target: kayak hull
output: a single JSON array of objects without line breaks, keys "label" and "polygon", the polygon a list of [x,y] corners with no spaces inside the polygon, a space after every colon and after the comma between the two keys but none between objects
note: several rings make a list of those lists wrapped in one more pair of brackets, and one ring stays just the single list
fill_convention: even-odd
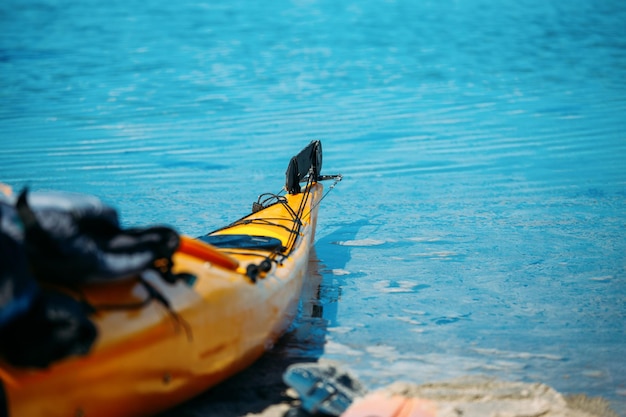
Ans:
[{"label": "kayak hull", "polygon": [[[289,253],[273,262],[270,270],[254,280],[245,274],[247,265],[259,263],[267,255],[254,251],[230,251],[225,255],[235,260],[234,267],[224,266],[196,253],[177,252],[173,259],[175,273],[187,274],[193,278],[169,284],[156,275],[145,274],[141,279],[85,286],[80,293],[97,311],[92,318],[98,329],[99,336],[89,355],[64,359],[43,370],[16,369],[0,361],[0,377],[3,382],[9,416],[107,416],[132,417],[152,415],[187,400],[249,366],[274,344],[295,317],[315,231],[318,204],[322,197],[322,185],[315,183],[303,193],[285,196],[286,204],[274,204],[244,218],[252,221],[241,221],[216,233],[223,234],[243,234],[267,236],[280,239],[284,246],[291,245]],[[294,223],[291,210],[302,210],[301,225],[295,234],[287,230]],[[149,288],[164,296],[168,305],[153,299]],[[218,249],[207,246],[207,254]]]}]

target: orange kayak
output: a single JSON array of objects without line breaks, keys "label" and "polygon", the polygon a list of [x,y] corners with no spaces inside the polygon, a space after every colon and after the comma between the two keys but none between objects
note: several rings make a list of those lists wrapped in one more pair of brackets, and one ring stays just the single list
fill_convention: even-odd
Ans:
[{"label": "orange kayak", "polygon": [[[319,167],[312,166],[307,175],[291,171],[292,181],[308,181],[302,189],[294,190],[255,207],[255,212],[220,230],[198,239],[183,237],[179,248],[173,258],[173,272],[185,277],[172,284],[150,274],[117,282],[86,284],[81,288],[82,296],[97,311],[92,318],[98,330],[98,338],[87,355],[66,358],[45,369],[22,369],[0,361],[0,416],[4,416],[3,399],[9,417],[36,416],[134,417],[152,415],[187,400],[249,366],[267,350],[288,327],[295,315],[314,237],[319,204],[324,190],[319,181]],[[154,299],[155,292],[167,301]]]}]

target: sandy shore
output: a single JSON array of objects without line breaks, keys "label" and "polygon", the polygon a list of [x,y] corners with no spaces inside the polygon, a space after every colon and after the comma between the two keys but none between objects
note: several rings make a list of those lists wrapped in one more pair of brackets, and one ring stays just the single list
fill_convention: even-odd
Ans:
[{"label": "sandy shore", "polygon": [[[466,377],[449,381],[418,385],[400,382],[394,384],[381,391],[388,395],[403,395],[429,399],[437,404],[437,417],[455,417],[460,415],[468,417],[619,417],[609,406],[608,402],[601,398],[590,398],[583,395],[563,396],[548,386],[540,383],[531,384],[527,383],[500,381],[484,377]],[[300,360],[287,360],[276,354],[269,353],[251,367],[204,394],[157,417],[302,417],[310,415],[298,409],[299,401],[282,380],[282,375],[288,364],[304,362]]]}]

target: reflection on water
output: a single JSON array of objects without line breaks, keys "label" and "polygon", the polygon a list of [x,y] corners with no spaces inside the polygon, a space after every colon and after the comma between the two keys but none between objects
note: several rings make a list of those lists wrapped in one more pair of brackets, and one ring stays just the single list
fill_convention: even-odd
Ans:
[{"label": "reflection on water", "polygon": [[419,382],[470,373],[482,373],[512,379],[546,382],[563,392],[606,396],[626,416],[626,270],[626,118],[626,45],[623,40],[626,9],[624,1],[449,1],[371,0],[351,3],[323,0],[262,2],[181,0],[177,2],[5,0],[0,5],[0,180],[19,188],[58,189],[96,194],[119,209],[125,226],[166,223],[191,236],[220,227],[246,214],[259,193],[279,191],[289,157],[312,139],[324,141],[324,171],[344,174],[344,179],[321,205],[317,242],[321,279],[318,300],[303,310],[303,317],[278,350],[281,355],[340,360],[372,387],[399,378]]},{"label": "reflection on water", "polygon": [[338,301],[330,301],[326,296],[327,286],[324,282],[322,273],[323,267],[314,248],[310,256],[308,269],[302,292],[299,308],[299,314],[288,332],[274,349],[272,354],[283,356],[294,362],[301,361],[313,361],[322,356],[327,332],[328,322],[332,320],[328,314],[333,310],[332,305]]}]

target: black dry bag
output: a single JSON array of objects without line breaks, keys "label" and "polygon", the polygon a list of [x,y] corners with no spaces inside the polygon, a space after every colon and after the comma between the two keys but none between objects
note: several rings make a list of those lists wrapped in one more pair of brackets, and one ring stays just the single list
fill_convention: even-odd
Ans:
[{"label": "black dry bag", "polygon": [[[156,268],[156,263],[167,266],[171,264],[171,257],[179,244],[179,236],[173,229],[161,226],[131,229],[122,229],[119,225],[116,211],[95,197],[77,194],[61,193],[29,193],[22,191],[15,206],[24,225],[26,253],[37,279],[58,284],[74,284],[100,280],[119,279],[133,276],[147,269]],[[159,270],[164,274],[169,274],[169,267]]]}]

